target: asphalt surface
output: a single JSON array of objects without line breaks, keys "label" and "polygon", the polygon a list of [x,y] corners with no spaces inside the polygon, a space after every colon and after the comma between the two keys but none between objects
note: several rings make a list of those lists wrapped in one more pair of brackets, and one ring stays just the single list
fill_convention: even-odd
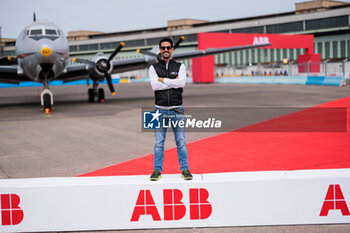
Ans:
[{"label": "asphalt surface", "polygon": [[[0,178],[60,177],[65,176],[74,176],[143,156],[153,154],[154,134],[141,131],[141,107],[153,107],[153,93],[148,83],[122,84],[116,85],[117,95],[111,97],[105,85],[106,103],[87,103],[87,86],[56,86],[50,87],[54,94],[55,108],[52,114],[47,115],[43,114],[40,108],[40,100],[37,95],[39,90],[35,87],[0,88]],[[206,84],[189,84],[185,87],[184,96],[184,108],[200,107],[209,109],[216,108],[271,108],[306,108],[345,97],[350,96],[350,87],[283,85],[270,85]],[[283,226],[212,228],[180,229],[132,231],[117,231],[121,232],[272,232],[350,232],[350,225],[339,225]],[[244,119],[237,119],[236,128],[243,127],[284,113],[278,111],[268,116],[264,114],[252,114],[248,121]],[[190,142],[215,135],[221,132],[187,132],[185,141]],[[164,149],[175,147],[173,136],[169,134]]]}]

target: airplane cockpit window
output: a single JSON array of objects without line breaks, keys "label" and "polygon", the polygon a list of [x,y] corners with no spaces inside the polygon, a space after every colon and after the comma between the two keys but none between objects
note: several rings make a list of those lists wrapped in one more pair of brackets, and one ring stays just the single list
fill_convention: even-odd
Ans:
[{"label": "airplane cockpit window", "polygon": [[47,28],[43,28],[39,29],[37,28],[35,29],[31,29],[27,30],[26,35],[30,38],[36,40],[45,39],[56,40],[58,37],[59,39],[59,33],[57,29]]},{"label": "airplane cockpit window", "polygon": [[30,32],[30,36],[35,36],[44,34],[42,32],[42,29],[32,29]]},{"label": "airplane cockpit window", "polygon": [[57,31],[54,29],[45,29],[45,34],[51,36],[57,36]]}]

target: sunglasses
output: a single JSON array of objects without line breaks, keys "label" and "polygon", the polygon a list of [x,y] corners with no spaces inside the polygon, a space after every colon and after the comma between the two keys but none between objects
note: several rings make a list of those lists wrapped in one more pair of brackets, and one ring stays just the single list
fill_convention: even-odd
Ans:
[{"label": "sunglasses", "polygon": [[169,50],[173,47],[171,46],[161,46],[160,48],[161,50],[165,50],[165,49]]}]

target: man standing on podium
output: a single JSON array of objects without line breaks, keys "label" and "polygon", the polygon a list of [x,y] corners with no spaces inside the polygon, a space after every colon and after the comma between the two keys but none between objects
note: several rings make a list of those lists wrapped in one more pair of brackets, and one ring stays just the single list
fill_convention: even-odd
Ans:
[{"label": "man standing on podium", "polygon": [[[185,140],[185,131],[184,127],[179,127],[178,121],[184,121],[184,111],[182,103],[182,95],[183,89],[186,83],[186,69],[184,64],[177,62],[172,59],[172,54],[174,50],[172,38],[162,38],[159,43],[159,49],[161,54],[161,58],[159,62],[149,67],[149,74],[150,82],[155,94],[155,112],[159,114],[160,122],[163,123],[163,119],[170,123],[173,130],[177,148],[177,152],[180,165],[180,169],[182,173],[181,177],[187,180],[192,180],[193,177],[189,171],[187,147]],[[167,128],[161,125],[160,128],[155,129],[154,163],[153,173],[150,177],[150,181],[156,181],[160,179],[163,167],[164,153],[164,145],[166,137],[166,132]]]}]

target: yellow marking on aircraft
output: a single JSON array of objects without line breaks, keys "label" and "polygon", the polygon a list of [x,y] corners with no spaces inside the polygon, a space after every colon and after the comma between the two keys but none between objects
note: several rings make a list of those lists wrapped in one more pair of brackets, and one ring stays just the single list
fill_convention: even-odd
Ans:
[{"label": "yellow marking on aircraft", "polygon": [[47,47],[45,47],[41,50],[41,54],[47,57],[48,56],[53,52]]}]

